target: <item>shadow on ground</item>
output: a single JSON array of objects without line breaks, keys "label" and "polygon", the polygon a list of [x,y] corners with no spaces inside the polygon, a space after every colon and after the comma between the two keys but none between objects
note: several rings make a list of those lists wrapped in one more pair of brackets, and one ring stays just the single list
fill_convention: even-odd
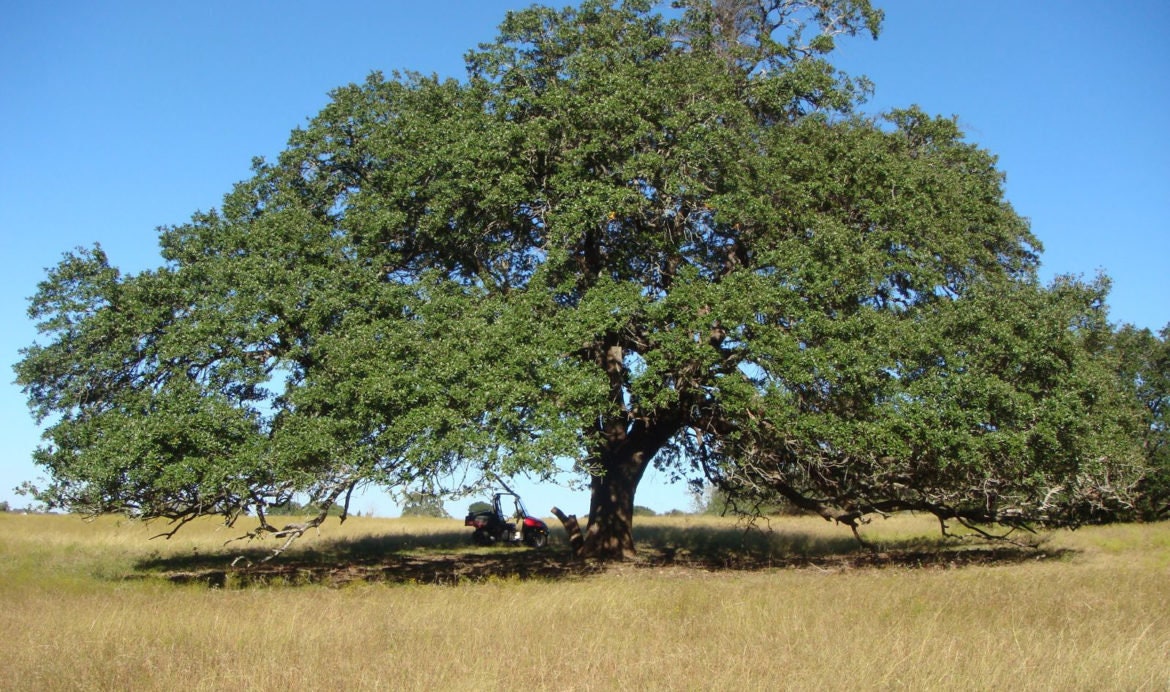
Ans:
[{"label": "shadow on ground", "polygon": [[[343,585],[360,582],[455,585],[500,579],[551,580],[579,579],[608,570],[607,564],[570,557],[564,534],[555,529],[547,548],[540,550],[518,547],[471,548],[466,533],[458,532],[429,534],[424,536],[384,535],[333,539],[294,549],[265,563],[269,550],[251,547],[233,552],[149,558],[136,563],[133,578],[161,578],[177,584],[203,584],[216,589],[266,585]],[[825,572],[896,567],[947,569],[973,565],[1008,564],[1063,558],[1069,551],[994,542],[963,542],[942,538],[915,538],[864,549],[850,535],[829,538],[797,531],[774,532],[727,527],[650,527],[636,529],[639,557],[622,567],[720,572],[772,569],[813,569]]]}]

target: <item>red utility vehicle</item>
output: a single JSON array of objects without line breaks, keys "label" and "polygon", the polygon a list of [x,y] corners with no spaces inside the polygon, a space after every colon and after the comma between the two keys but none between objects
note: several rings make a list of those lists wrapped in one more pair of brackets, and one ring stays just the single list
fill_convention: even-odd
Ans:
[{"label": "red utility vehicle", "polygon": [[[476,545],[518,544],[522,543],[534,548],[543,548],[548,542],[548,527],[545,522],[528,514],[519,496],[513,492],[498,493],[493,496],[490,509],[470,510],[465,519],[465,526],[475,527],[471,539]],[[504,514],[504,498],[512,498],[512,512]]]}]

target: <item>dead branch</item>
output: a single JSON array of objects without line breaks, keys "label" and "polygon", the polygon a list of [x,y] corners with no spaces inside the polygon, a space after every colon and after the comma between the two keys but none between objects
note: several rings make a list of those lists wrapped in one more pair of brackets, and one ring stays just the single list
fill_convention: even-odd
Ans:
[{"label": "dead branch", "polygon": [[552,514],[560,520],[566,531],[572,553],[576,556],[580,554],[584,544],[584,537],[575,515],[567,515],[561,510],[554,506],[551,510]]}]

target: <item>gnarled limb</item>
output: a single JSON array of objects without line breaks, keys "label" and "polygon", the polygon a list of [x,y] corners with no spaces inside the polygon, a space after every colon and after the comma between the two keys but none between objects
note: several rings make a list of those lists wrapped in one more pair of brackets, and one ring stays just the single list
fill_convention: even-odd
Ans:
[{"label": "gnarled limb", "polygon": [[554,506],[551,511],[561,522],[565,529],[567,534],[571,550],[574,556],[579,556],[582,550],[584,543],[584,537],[575,515],[567,515],[560,509]]},{"label": "gnarled limb", "polygon": [[[345,494],[340,520],[344,522],[348,515],[349,503],[357,481],[339,483],[331,488],[316,504],[320,508],[318,513],[307,521],[303,522],[287,524],[279,529],[269,523],[262,509],[258,507],[257,512],[260,523],[256,529],[242,536],[228,540],[225,544],[238,540],[259,538],[266,534],[276,538],[285,538],[284,542],[278,547],[272,550],[261,562],[267,562],[277,557],[287,550],[293,543],[307,532],[320,526],[325,521],[341,494]],[[239,562],[242,555],[233,561],[233,565]]]}]

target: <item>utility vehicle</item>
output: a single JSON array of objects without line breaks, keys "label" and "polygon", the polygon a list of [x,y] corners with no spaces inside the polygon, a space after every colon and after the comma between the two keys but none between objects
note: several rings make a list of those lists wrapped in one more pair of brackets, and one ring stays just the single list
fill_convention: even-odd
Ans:
[{"label": "utility vehicle", "polygon": [[[512,492],[494,493],[490,508],[483,508],[483,503],[477,503],[470,508],[464,524],[474,528],[471,538],[475,544],[484,546],[502,544],[514,545],[523,544],[535,548],[543,548],[548,542],[548,527],[545,522],[528,514],[519,496]],[[511,511],[505,514],[506,504]]]}]

